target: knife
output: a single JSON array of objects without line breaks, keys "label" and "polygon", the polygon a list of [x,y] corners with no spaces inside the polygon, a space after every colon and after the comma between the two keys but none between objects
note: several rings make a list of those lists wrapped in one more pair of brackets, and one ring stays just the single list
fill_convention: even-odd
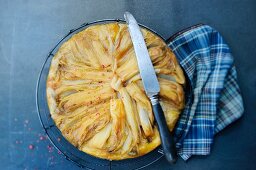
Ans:
[{"label": "knife", "polygon": [[125,20],[128,25],[128,28],[133,45],[135,52],[142,82],[147,95],[151,102],[153,109],[155,119],[157,123],[160,135],[162,147],[166,158],[170,163],[175,163],[177,159],[176,151],[172,133],[169,130],[165,118],[162,108],[160,104],[158,95],[160,91],[160,87],[154,68],[149,55],[145,41],[139,26],[137,22],[130,12],[125,12],[124,15]]}]

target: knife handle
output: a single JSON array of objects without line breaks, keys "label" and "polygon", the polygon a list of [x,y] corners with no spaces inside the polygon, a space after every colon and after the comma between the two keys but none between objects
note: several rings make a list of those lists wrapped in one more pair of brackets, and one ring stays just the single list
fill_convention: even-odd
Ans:
[{"label": "knife handle", "polygon": [[151,98],[151,100],[153,108],[154,115],[158,126],[158,128],[160,135],[162,146],[167,161],[173,164],[175,163],[177,159],[177,155],[174,141],[172,133],[170,132],[168,127],[166,121],[162,108],[158,100],[158,98],[159,97],[155,96]]}]

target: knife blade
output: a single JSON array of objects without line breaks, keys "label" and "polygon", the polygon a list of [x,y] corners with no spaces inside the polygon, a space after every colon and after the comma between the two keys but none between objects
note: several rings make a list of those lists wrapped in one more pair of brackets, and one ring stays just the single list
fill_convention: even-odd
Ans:
[{"label": "knife blade", "polygon": [[128,24],[128,27],[130,34],[137,59],[139,69],[143,84],[145,90],[148,96],[153,96],[159,93],[160,91],[159,83],[157,79],[153,65],[150,58],[144,38],[137,23],[135,19],[130,13],[126,12],[125,15],[125,19]]},{"label": "knife blade", "polygon": [[143,35],[137,22],[130,12],[125,12],[124,15],[125,20],[128,25],[128,28],[133,45],[139,69],[140,74],[145,91],[150,100],[152,105],[155,118],[157,123],[163,149],[166,159],[171,163],[175,163],[177,158],[174,140],[173,141],[173,136],[170,132],[168,128],[162,108],[159,102],[158,95],[160,91],[160,88],[158,80],[151,60],[148,51]]}]

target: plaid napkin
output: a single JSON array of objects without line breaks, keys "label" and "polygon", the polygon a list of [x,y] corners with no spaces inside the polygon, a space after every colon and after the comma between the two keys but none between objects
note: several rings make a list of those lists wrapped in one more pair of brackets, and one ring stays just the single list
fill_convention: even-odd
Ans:
[{"label": "plaid napkin", "polygon": [[178,154],[185,160],[189,159],[193,155],[207,155],[210,153],[211,145],[213,142],[214,135],[241,116],[244,110],[241,94],[237,83],[236,70],[234,66],[233,59],[229,48],[219,33],[211,27],[206,25],[199,25],[179,33],[171,39],[169,45],[177,57],[188,76],[191,82],[192,88],[192,97],[189,98],[184,110],[177,124],[175,134],[177,141]]}]

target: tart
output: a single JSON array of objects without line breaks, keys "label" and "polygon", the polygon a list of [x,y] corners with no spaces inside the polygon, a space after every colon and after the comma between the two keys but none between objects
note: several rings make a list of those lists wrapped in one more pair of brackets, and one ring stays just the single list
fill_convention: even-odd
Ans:
[{"label": "tart", "polygon": [[[47,100],[51,116],[56,125],[67,140],[80,150],[88,154],[101,158],[111,160],[119,160],[141,156],[153,150],[160,145],[161,142],[150,102],[146,95],[142,84],[132,43],[126,24],[114,22],[106,24],[93,25],[74,35],[62,45],[52,59],[47,81]],[[169,129],[172,132],[180,113],[184,106],[184,94],[183,87],[185,80],[183,72],[176,59],[174,54],[161,38],[148,30],[141,28],[154,67],[157,74],[160,85],[160,103],[163,109]]]}]

